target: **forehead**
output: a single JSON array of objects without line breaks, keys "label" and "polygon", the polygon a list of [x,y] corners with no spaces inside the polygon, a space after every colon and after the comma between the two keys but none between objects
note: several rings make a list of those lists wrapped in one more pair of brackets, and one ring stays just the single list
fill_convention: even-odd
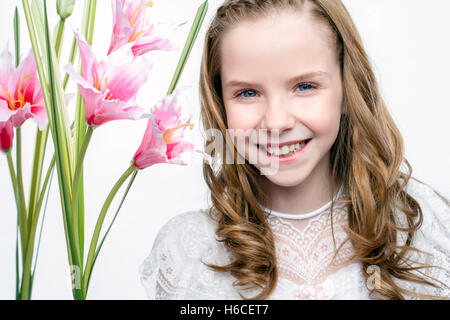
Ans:
[{"label": "forehead", "polygon": [[273,79],[278,77],[282,80],[298,74],[318,71],[331,72],[338,64],[331,39],[331,31],[322,23],[315,20],[309,14],[282,12],[264,17],[254,21],[244,21],[232,27],[225,32],[220,44],[221,70],[222,80],[235,79],[256,81],[269,78]]}]

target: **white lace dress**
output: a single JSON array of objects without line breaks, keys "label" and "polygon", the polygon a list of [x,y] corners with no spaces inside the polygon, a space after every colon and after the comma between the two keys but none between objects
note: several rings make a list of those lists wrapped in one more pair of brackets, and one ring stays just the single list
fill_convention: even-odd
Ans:
[{"label": "white lace dress", "polygon": [[[351,242],[346,240],[335,261],[331,263],[336,248],[333,241],[330,216],[330,202],[317,210],[304,214],[285,214],[264,208],[274,235],[278,266],[279,276],[275,289],[268,299],[375,299],[370,294],[370,289],[377,285],[377,266],[372,266],[367,271],[372,276],[366,281],[363,275],[362,264],[356,261],[341,265],[353,254]],[[224,265],[233,261],[232,254],[221,242],[216,241],[215,234],[216,226],[205,210],[184,212],[169,220],[160,230],[155,240],[150,254],[141,265],[139,269],[141,282],[149,299],[189,299],[193,300],[222,299],[241,299],[238,290],[247,298],[256,296],[260,289],[244,290],[240,287],[233,287],[234,277],[227,273],[218,273],[205,266],[202,261],[219,265]],[[415,247],[431,253],[431,257],[415,253],[410,256],[413,260],[432,264],[442,268],[422,269],[421,273],[443,282],[446,286],[441,289],[402,280],[394,279],[399,286],[419,293],[436,295],[450,299],[450,204],[425,185],[411,179],[406,190],[420,203],[424,217],[423,223],[412,242]],[[347,223],[347,217],[344,205],[335,204],[333,210],[333,229],[337,247],[347,238],[343,228]],[[342,188],[336,197],[342,195]]]}]

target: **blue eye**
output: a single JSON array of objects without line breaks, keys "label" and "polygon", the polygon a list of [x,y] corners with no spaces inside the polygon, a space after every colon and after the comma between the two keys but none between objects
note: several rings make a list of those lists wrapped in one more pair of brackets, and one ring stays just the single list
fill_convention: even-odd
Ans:
[{"label": "blue eye", "polygon": [[302,89],[299,91],[306,91],[313,88],[313,85],[309,83],[302,83],[304,84],[300,84],[299,83],[298,88]]},{"label": "blue eye", "polygon": [[238,95],[242,95],[246,98],[251,98],[255,96],[256,95],[245,96],[245,93],[252,92],[255,94],[257,93],[253,90],[249,89],[250,90],[246,90],[240,91],[242,92]]}]

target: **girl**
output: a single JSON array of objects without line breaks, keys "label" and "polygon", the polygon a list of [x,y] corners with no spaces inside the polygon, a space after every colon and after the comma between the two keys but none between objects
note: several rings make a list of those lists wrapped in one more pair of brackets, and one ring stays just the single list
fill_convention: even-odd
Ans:
[{"label": "girl", "polygon": [[151,253],[141,266],[141,279],[149,297],[155,299],[379,299],[450,298],[450,202],[430,187],[411,177],[411,167],[404,156],[403,140],[383,101],[358,32],[343,4],[338,0],[227,0],[218,10],[206,34],[200,81],[203,124],[206,130],[220,130],[222,140],[233,155],[231,163],[223,159],[216,169],[204,164],[204,176],[211,193],[212,206],[208,209],[186,212],[175,217],[162,227],[155,240]]}]

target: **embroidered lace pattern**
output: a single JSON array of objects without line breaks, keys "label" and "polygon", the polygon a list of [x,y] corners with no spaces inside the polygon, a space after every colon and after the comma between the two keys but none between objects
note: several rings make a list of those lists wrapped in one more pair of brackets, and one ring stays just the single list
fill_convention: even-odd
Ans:
[{"label": "embroidered lace pattern", "polygon": [[[348,259],[352,256],[353,252],[352,247],[349,241],[344,243],[347,237],[344,228],[347,223],[346,212],[340,208],[339,210],[333,209],[333,219],[334,243],[331,222],[331,216],[329,212],[324,212],[314,217],[307,219],[287,219],[269,215],[268,219],[273,232],[275,239],[279,270],[279,277],[290,281],[297,286],[301,288],[308,288],[315,294],[323,294],[323,288],[322,283],[332,274],[338,271],[343,263],[349,263]],[[332,260],[337,249],[343,242],[343,247],[339,250],[336,259]]]}]

